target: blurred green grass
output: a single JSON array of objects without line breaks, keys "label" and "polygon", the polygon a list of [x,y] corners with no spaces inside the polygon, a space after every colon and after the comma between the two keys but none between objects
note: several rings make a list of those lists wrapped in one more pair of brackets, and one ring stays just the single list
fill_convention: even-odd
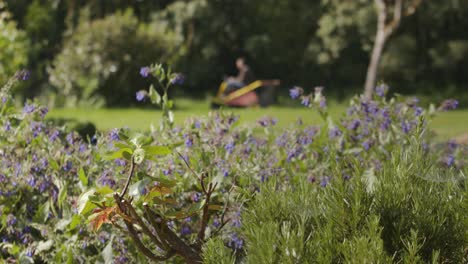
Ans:
[{"label": "blurred green grass", "polygon": [[[144,131],[149,129],[151,125],[158,126],[161,115],[161,112],[156,109],[128,108],[99,109],[85,108],[66,108],[64,109],[52,109],[48,115],[49,119],[57,118],[70,119],[74,119],[81,122],[88,121],[94,123],[99,130],[105,131],[113,128],[126,127],[136,130]],[[260,118],[266,116],[274,117],[278,119],[278,128],[282,128],[294,125],[294,124],[300,117],[305,124],[320,124],[323,122],[315,112],[309,109],[302,107],[273,106],[265,108],[227,109],[223,111],[239,114],[242,125],[252,125]],[[455,137],[464,133],[468,133],[468,110],[457,110],[438,114],[431,124],[431,128],[435,131],[439,139],[443,140]],[[209,102],[184,99],[177,99],[177,108],[174,112],[175,120],[176,125],[183,125],[185,120],[191,118],[207,116],[210,111]],[[332,117],[336,120],[345,113],[346,104],[340,104],[331,102],[328,108]]]}]

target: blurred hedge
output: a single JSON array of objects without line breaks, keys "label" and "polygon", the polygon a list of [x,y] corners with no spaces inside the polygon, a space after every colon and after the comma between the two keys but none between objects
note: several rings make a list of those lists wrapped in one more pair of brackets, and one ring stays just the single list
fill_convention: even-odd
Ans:
[{"label": "blurred hedge", "polygon": [[181,38],[176,34],[163,25],[147,24],[140,24],[129,8],[126,12],[118,12],[102,19],[92,20],[82,19],[76,30],[65,43],[63,49],[55,58],[49,71],[51,84],[55,87],[55,91],[57,95],[56,102],[60,105],[68,106],[85,105],[127,105],[134,101],[135,92],[144,85],[139,74],[140,67],[155,61],[167,61],[172,56],[177,56],[176,51],[181,42]]}]

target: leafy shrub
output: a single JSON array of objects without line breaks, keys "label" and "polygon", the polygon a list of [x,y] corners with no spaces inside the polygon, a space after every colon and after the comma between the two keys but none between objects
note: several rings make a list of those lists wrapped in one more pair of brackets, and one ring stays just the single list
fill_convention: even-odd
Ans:
[{"label": "leafy shrub", "polygon": [[71,37],[67,40],[61,53],[56,56],[49,71],[50,75],[50,82],[55,86],[58,97],[57,105],[75,106],[79,104],[98,106],[104,104],[109,106],[122,105],[131,103],[135,91],[141,88],[144,84],[138,74],[140,65],[148,64],[155,59],[162,60],[167,60],[174,56],[180,41],[175,33],[168,30],[164,25],[140,24],[131,11],[129,10],[123,12],[119,12],[101,19],[90,21],[83,19]]},{"label": "leafy shrub", "polygon": [[[97,179],[93,176],[97,168],[105,168],[95,162],[97,147],[82,140],[76,132],[67,132],[60,128],[49,126],[43,121],[48,109],[29,101],[24,105],[23,109],[15,109],[8,91],[23,76],[17,73],[0,92],[2,103],[0,110],[0,142],[2,146],[0,153],[0,229],[0,257],[8,261],[17,260],[22,263],[68,262],[85,263],[101,261],[106,256],[115,256],[116,264],[127,257],[118,254],[127,250],[124,240],[103,230],[96,237],[89,232],[84,220],[77,213],[77,199],[83,188]],[[111,253],[114,244],[115,254]],[[105,139],[99,139],[105,145]],[[111,251],[107,250],[109,244]]]},{"label": "leafy shrub", "polygon": [[25,73],[20,71],[1,91],[0,151],[0,214],[1,258],[11,260],[17,259],[23,262],[143,263],[150,259],[167,259],[175,263],[185,262],[228,263],[238,262],[253,263],[418,262],[465,262],[467,225],[462,213],[465,206],[467,149],[452,142],[445,144],[432,144],[431,134],[427,127],[433,112],[456,108],[457,101],[447,100],[438,108],[422,109],[413,98],[386,98],[387,87],[379,86],[373,99],[353,98],[346,116],[335,122],[327,115],[326,100],[320,88],[308,95],[300,88],[291,89],[291,96],[300,99],[302,104],[318,111],[325,121],[322,126],[304,126],[300,121],[285,130],[275,129],[276,119],[269,117],[262,118],[252,127],[239,126],[238,117],[221,111],[202,118],[191,118],[181,127],[173,126],[171,114],[172,101],[167,97],[168,86],[182,81],[181,75],[173,73],[156,64],[141,69],[142,75],[156,78],[163,86],[163,95],[159,94],[154,87],[136,94],[138,100],[149,99],[163,108],[164,122],[160,129],[139,133],[126,129],[116,129],[91,137],[89,143],[81,139],[76,132],[67,133],[62,129],[44,124],[45,108],[28,101],[22,110],[13,106],[9,90]]},{"label": "leafy shrub", "polygon": [[12,20],[9,19],[10,15],[8,12],[3,10],[4,1],[0,1],[0,83],[2,84],[6,82],[10,76],[12,76],[18,68],[24,67],[27,63],[27,56],[29,44],[24,32],[18,29],[16,23]]},{"label": "leafy shrub", "polygon": [[[411,262],[439,262],[460,263],[465,261],[466,224],[460,217],[463,210],[466,181],[466,155],[468,150],[451,142],[442,152],[428,145],[430,134],[427,130],[427,123],[431,113],[420,108],[415,100],[395,99],[385,100],[385,87],[379,86],[374,100],[370,101],[354,97],[345,116],[337,126],[331,120],[325,132],[330,139],[314,141],[311,148],[301,149],[297,160],[290,159],[299,166],[289,171],[290,177],[297,179],[286,185],[283,179],[273,178],[270,183],[263,186],[244,212],[241,232],[246,241],[246,263],[308,263],[313,262],[326,263]],[[301,95],[303,91],[299,87],[290,91],[293,97],[301,97],[302,104],[319,109],[324,117],[324,102],[319,89],[312,95]],[[456,102],[447,100],[439,109],[451,108]],[[319,185],[308,183],[318,181],[317,175],[323,175]],[[312,174],[308,179],[302,170]],[[291,133],[296,140],[301,138]],[[305,155],[309,151],[313,154]]]}]

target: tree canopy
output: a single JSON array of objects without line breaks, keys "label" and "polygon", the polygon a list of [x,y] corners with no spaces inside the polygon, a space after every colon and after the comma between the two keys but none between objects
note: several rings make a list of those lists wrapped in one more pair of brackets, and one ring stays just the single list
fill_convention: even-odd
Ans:
[{"label": "tree canopy", "polygon": [[[128,101],[111,98],[141,89],[128,85],[141,83],[137,68],[151,61],[164,61],[187,74],[187,85],[178,93],[202,97],[214,91],[224,75],[235,73],[234,61],[237,56],[245,56],[259,78],[279,78],[285,86],[299,85],[309,87],[320,85],[327,87],[327,92],[342,97],[363,89],[366,73],[375,39],[378,15],[374,1],[300,0],[293,1],[281,0],[250,1],[246,0],[207,0],[124,1],[43,0],[6,0],[1,9],[10,13],[8,30],[18,31],[17,50],[25,54],[25,58],[18,57],[7,67],[12,68],[23,66],[30,69],[33,77],[23,92],[23,96],[49,95],[51,91],[61,91],[71,84],[58,83],[54,73],[60,72],[68,78],[77,74],[84,77],[71,86],[79,93],[87,93],[90,85],[96,85],[92,94],[102,96],[107,105],[128,105]],[[462,72],[468,65],[468,37],[464,29],[468,27],[468,2],[460,0],[440,1],[428,0],[422,2],[412,15],[404,18],[388,39],[382,52],[376,81],[386,81],[397,93],[422,93],[429,95],[466,91],[467,75]],[[72,68],[60,67],[61,63],[74,63],[71,50],[94,45],[105,45],[98,52],[104,60],[99,62],[91,60]],[[99,63],[107,64],[117,60],[125,59],[129,52],[134,54],[126,76],[128,83],[115,81],[123,72],[89,74],[90,69],[99,70]],[[131,13],[134,30],[128,31],[122,23],[110,23],[106,29],[101,26],[112,17],[127,12]],[[106,30],[112,35],[107,43],[101,38],[99,30]],[[137,48],[131,43],[140,38],[140,42],[155,43]],[[91,32],[96,32],[96,38],[85,40]],[[0,56],[8,56],[7,50],[1,49]],[[81,60],[87,60],[88,53],[83,53]],[[104,91],[129,91],[110,94]],[[6,24],[2,22],[2,31],[6,30]],[[158,39],[152,38],[158,34],[162,37]],[[108,43],[122,43],[115,46]]]}]

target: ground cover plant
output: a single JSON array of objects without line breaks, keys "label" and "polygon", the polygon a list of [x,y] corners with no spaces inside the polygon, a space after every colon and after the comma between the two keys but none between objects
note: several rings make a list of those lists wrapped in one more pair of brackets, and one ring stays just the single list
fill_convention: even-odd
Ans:
[{"label": "ground cover plant", "polygon": [[319,126],[297,120],[294,125],[278,130],[276,117],[261,117],[253,127],[240,126],[237,116],[226,111],[214,112],[206,116],[187,119],[182,125],[174,124],[171,113],[173,104],[167,95],[167,90],[183,81],[182,75],[172,73],[159,64],[142,68],[141,75],[154,81],[155,86],[136,94],[136,100],[152,102],[162,107],[162,123],[145,132],[136,132],[126,128],[115,129],[84,138],[64,127],[56,127],[44,121],[47,109],[30,101],[21,108],[15,107],[9,94],[10,88],[27,75],[20,71],[0,90],[2,99],[0,137],[1,224],[0,229],[2,259],[24,263],[143,263],[160,260],[170,263],[322,263],[410,262],[459,263],[466,262],[467,248],[466,194],[467,148],[452,142],[435,144],[428,126],[435,113],[457,108],[457,100],[446,100],[439,107],[421,108],[415,98],[387,97],[388,86],[379,85],[371,101],[357,95],[352,99],[345,115],[338,119],[329,115],[323,89],[318,87],[309,95],[299,86],[290,90],[291,97],[323,119]]}]

